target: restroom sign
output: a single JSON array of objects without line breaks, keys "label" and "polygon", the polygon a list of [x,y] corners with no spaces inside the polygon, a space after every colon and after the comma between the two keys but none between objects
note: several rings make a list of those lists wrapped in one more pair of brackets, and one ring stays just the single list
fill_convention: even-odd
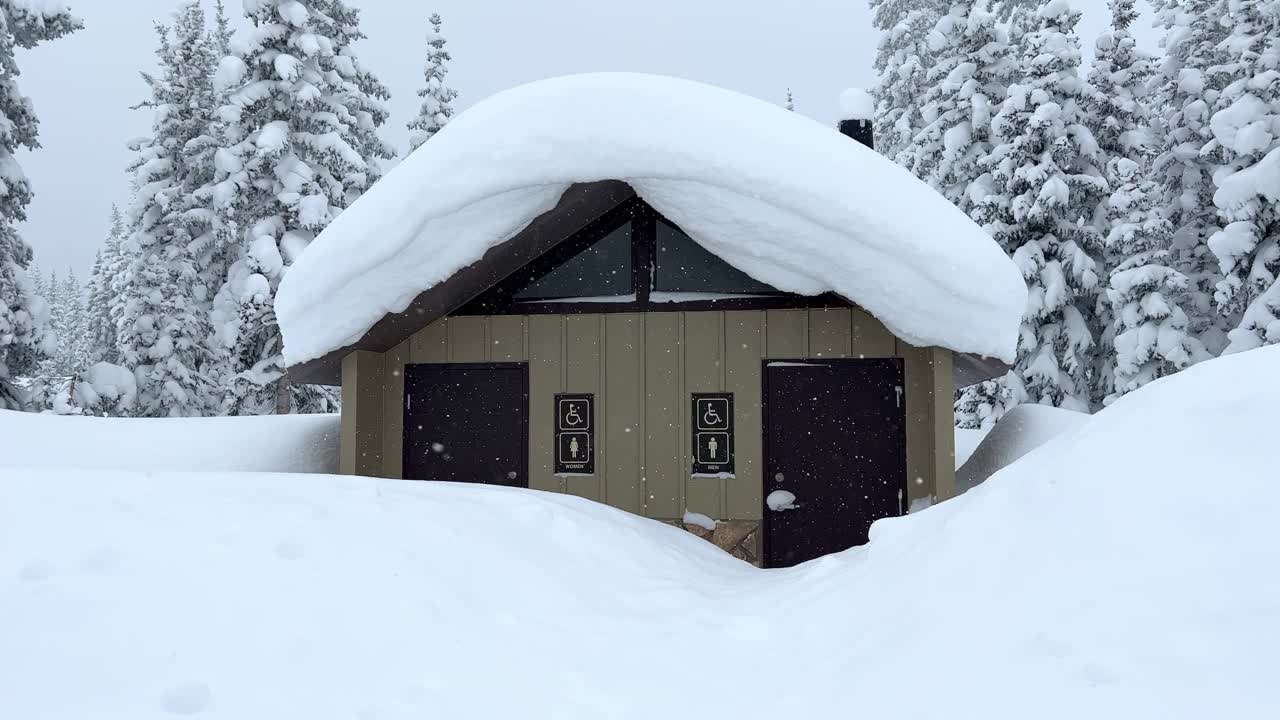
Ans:
[{"label": "restroom sign", "polygon": [[594,474],[594,399],[592,394],[556,394],[554,398],[555,412],[555,473],[560,474]]},{"label": "restroom sign", "polygon": [[693,393],[692,398],[692,471],[693,475],[711,475],[734,472],[734,444],[733,393]]}]

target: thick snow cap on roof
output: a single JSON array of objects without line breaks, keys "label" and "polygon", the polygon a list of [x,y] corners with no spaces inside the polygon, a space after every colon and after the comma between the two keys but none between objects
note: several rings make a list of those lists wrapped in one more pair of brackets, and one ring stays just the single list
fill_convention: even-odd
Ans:
[{"label": "thick snow cap on roof", "polygon": [[860,88],[849,88],[841,93],[839,100],[840,115],[842,119],[869,120],[874,120],[874,101],[870,94]]},{"label": "thick snow cap on roof", "polygon": [[449,278],[554,206],[570,184],[613,179],[628,182],[642,198],[714,254],[758,280],[787,291],[811,296],[831,290],[862,306],[905,341],[1012,360],[1026,292],[1020,273],[994,241],[964,214],[907,171],[833,129],[761,100],[693,81],[637,74],[601,73],[548,79],[501,92],[464,111],[341,214],[306,250],[281,282],[275,306],[283,333],[285,362],[294,366],[354,342],[386,314],[403,311],[417,294]]}]

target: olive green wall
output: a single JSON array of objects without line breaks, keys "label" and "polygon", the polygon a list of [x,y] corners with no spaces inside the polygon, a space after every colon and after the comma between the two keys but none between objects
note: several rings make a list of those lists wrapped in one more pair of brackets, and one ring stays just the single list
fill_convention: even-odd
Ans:
[{"label": "olive green wall", "polygon": [[[343,363],[343,471],[401,477],[403,370],[405,363],[526,361],[530,370],[530,488],[583,496],[652,518],[675,519],[689,509],[721,520],[761,518],[762,503],[760,399],[762,359],[903,357],[906,375],[908,481],[910,499],[951,496],[954,487],[951,352],[938,348],[915,348],[895,338],[878,321],[860,309],[836,309],[459,317],[441,319],[386,354],[354,353]],[[690,477],[690,392],[734,392],[735,396],[736,477],[732,479]],[[597,417],[597,475],[557,477],[553,472],[552,395],[561,392],[594,392]]]}]

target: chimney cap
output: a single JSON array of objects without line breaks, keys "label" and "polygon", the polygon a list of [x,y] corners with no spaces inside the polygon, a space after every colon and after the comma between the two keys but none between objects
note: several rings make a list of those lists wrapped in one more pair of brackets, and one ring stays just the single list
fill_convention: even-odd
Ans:
[{"label": "chimney cap", "polygon": [[841,93],[839,98],[840,120],[874,120],[874,100],[868,92],[860,88],[848,88]]}]

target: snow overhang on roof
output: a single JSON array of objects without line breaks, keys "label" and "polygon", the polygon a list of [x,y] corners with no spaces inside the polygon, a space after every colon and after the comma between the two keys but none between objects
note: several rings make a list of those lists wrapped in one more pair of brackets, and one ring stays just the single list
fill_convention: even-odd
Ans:
[{"label": "snow overhang on roof", "polygon": [[331,223],[284,276],[274,305],[282,329],[286,362],[293,367],[354,343],[385,316],[404,311],[419,294],[447,280],[557,205],[563,193],[575,184],[618,179],[711,252],[755,278],[780,289],[806,295],[836,292],[869,311],[902,340],[1012,361],[1027,290],[1016,267],[990,237],[959,210],[904,169],[823,124],[754,98],[692,81],[636,74],[604,73],[548,79],[501,92],[462,113]]}]

